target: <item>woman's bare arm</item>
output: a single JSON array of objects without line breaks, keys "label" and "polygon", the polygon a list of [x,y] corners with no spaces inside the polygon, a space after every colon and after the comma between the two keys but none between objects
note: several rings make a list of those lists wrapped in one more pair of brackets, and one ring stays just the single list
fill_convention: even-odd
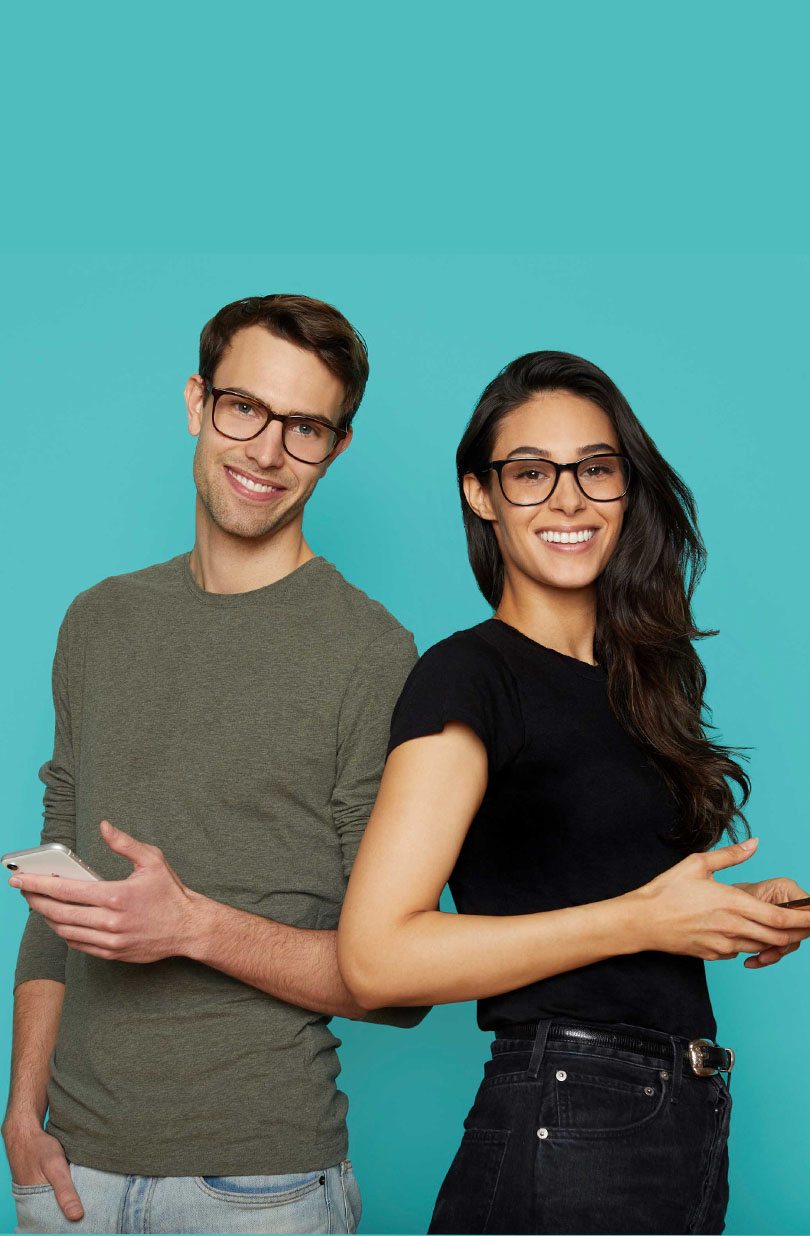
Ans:
[{"label": "woman's bare arm", "polygon": [[404,742],[389,755],[378,797],[354,864],[338,933],[338,961],[348,988],[364,1007],[452,1002],[493,996],[605,958],[650,948],[711,958],[732,957],[741,951],[754,952],[768,944],[789,944],[810,934],[810,912],[780,910],[712,877],[715,870],[744,861],[754,850],[745,843],[690,857],[635,892],[595,903],[535,914],[496,916],[445,913],[437,910],[440,894],[454,866],[471,821],[481,803],[487,784],[487,755],[482,742],[468,726],[452,722],[441,733]]}]

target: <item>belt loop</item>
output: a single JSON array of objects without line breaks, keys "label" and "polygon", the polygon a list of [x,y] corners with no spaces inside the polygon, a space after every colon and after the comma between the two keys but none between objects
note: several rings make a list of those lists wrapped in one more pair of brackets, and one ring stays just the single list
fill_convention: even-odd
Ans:
[{"label": "belt loop", "polygon": [[528,1076],[536,1079],[542,1065],[551,1023],[551,1019],[544,1019],[537,1022],[534,1046],[528,1069]]},{"label": "belt loop", "polygon": [[675,1103],[678,1101],[682,1078],[684,1054],[684,1049],[674,1036],[670,1036],[673,1051],[672,1072],[672,1084],[670,1102]]}]

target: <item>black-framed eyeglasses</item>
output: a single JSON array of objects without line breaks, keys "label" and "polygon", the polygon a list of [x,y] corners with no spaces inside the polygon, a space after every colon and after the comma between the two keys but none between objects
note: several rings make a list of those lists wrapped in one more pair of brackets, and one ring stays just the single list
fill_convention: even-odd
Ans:
[{"label": "black-framed eyeglasses", "polygon": [[589,456],[577,461],[562,464],[538,456],[493,460],[479,471],[481,475],[492,469],[497,473],[501,490],[507,501],[514,505],[525,506],[541,504],[552,495],[563,472],[571,471],[580,490],[590,500],[600,502],[614,501],[624,496],[629,488],[631,469],[630,458],[618,453],[604,453]]},{"label": "black-framed eyeglasses", "polygon": [[253,396],[249,397],[231,390],[215,388],[207,381],[204,388],[213,396],[212,421],[215,429],[224,436],[235,440],[246,441],[258,437],[272,419],[282,423],[282,441],[285,452],[300,462],[315,464],[324,463],[337,445],[347,437],[350,430],[334,425],[324,418],[278,413]]}]

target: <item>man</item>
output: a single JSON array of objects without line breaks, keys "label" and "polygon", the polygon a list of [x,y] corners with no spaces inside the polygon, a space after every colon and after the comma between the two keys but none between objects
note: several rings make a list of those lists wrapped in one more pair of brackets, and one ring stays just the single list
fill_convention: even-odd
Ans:
[{"label": "man", "polygon": [[[302,512],[318,481],[349,444],[368,372],[365,344],[337,309],[303,296],[249,297],[222,308],[201,332],[199,370],[185,385],[189,430],[195,436],[196,538],[191,553],[135,573],[108,579],[75,598],[62,625],[54,665],[55,739],[53,757],[39,773],[46,786],[44,840],[67,844],[103,878],[98,884],[29,875],[12,879],[31,907],[17,966],[12,1084],[4,1131],[21,1231],[354,1231],[360,1198],[346,1156],[346,1098],[334,1085],[339,1068],[329,1016],[365,1017],[341,981],[334,950],[344,886],[379,783],[393,704],[416,657],[413,639],[384,608],[353,587],[303,540]],[[425,1010],[385,1010],[374,1019],[415,1025]]]}]

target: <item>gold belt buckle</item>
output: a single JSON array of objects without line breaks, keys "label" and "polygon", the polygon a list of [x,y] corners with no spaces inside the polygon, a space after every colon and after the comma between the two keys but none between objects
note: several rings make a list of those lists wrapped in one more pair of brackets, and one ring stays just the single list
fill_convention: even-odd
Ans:
[{"label": "gold belt buckle", "polygon": [[[698,1076],[713,1076],[720,1071],[717,1067],[704,1065],[703,1060],[702,1048],[716,1046],[712,1041],[704,1038],[698,1038],[690,1041],[687,1048],[690,1065],[694,1074]],[[735,1056],[733,1049],[723,1049],[728,1051],[729,1059],[728,1074],[734,1066]]]}]

